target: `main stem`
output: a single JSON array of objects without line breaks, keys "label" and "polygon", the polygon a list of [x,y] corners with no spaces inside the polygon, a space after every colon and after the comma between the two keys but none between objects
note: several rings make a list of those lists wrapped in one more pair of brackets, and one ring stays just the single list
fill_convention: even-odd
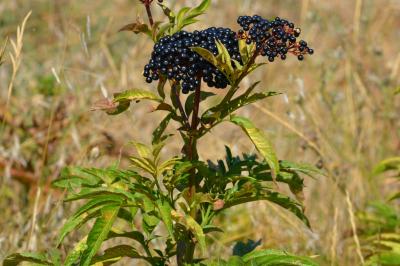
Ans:
[{"label": "main stem", "polygon": [[[197,144],[198,136],[197,132],[199,123],[199,109],[201,97],[201,84],[196,88],[195,93],[192,120],[190,126],[188,137],[183,148],[184,156],[190,161],[194,161],[198,159]],[[189,231],[187,231],[185,236],[180,240],[178,241],[177,250],[177,258],[178,266],[182,266],[186,263],[192,263],[196,244],[193,240],[193,234]],[[189,180],[189,196],[188,203],[191,207],[196,192],[196,189],[198,185],[196,182],[196,174],[195,170],[191,170]],[[195,220],[197,219],[197,212],[194,208],[190,213],[191,217]]]}]

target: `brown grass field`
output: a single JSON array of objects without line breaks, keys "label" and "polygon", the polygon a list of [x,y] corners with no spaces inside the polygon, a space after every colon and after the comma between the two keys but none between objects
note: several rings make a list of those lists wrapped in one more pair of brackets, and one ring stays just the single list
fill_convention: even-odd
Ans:
[{"label": "brown grass field", "polygon": [[[255,72],[245,80],[245,84],[258,80],[262,82],[260,88],[284,93],[242,110],[241,114],[250,118],[271,137],[280,158],[322,166],[327,175],[314,180],[307,178],[304,204],[312,226],[311,231],[289,213],[272,204],[263,202],[250,204],[229,211],[217,222],[224,225],[225,233],[217,235],[210,242],[209,255],[224,257],[231,254],[232,245],[238,240],[263,239],[262,247],[282,249],[301,255],[313,256],[323,265],[362,265],[358,253],[363,251],[358,243],[358,214],[366,208],[369,202],[384,200],[400,186],[393,179],[373,176],[371,172],[376,164],[383,159],[400,155],[400,95],[393,94],[400,84],[400,0],[350,0],[329,1],[303,0],[216,0],[195,27],[224,26],[237,29],[236,18],[244,14],[258,14],[268,18],[278,16],[290,19],[303,29],[302,35],[316,52],[300,64],[295,58],[271,63]],[[62,204],[63,193],[50,187],[64,165],[104,166],[121,159],[128,166],[127,156],[133,151],[128,142],[133,139],[149,142],[151,133],[163,116],[150,112],[153,107],[150,103],[139,103],[120,116],[109,116],[99,111],[91,111],[91,105],[105,96],[130,88],[144,88],[155,90],[155,84],[146,84],[141,74],[152,47],[147,38],[127,32],[117,32],[121,27],[135,20],[138,15],[146,20],[143,8],[137,0],[92,1],[62,0],[1,0],[0,5],[0,48],[8,37],[18,45],[16,52],[9,41],[0,71],[0,117],[2,121],[0,134],[0,261],[9,253],[25,250],[45,250],[52,247],[60,228],[68,215],[72,213],[71,206]],[[235,153],[254,152],[253,146],[237,128],[224,124],[200,141],[200,157],[214,159],[224,155],[224,145],[229,145]],[[178,154],[182,143],[174,137],[168,144],[167,154]],[[26,24],[24,35],[17,39],[17,29],[29,11],[33,11]],[[199,1],[179,0],[166,0],[171,7]],[[67,238],[71,243],[79,239],[79,232]],[[14,72],[10,52],[18,65]]]}]

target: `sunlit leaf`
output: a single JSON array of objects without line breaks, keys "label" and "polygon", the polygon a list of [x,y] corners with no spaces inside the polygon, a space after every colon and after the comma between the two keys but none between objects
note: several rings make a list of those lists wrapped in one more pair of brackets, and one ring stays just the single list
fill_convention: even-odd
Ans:
[{"label": "sunlit leaf", "polygon": [[216,66],[218,65],[218,63],[217,59],[212,52],[204,48],[200,47],[193,47],[190,49],[197,53],[201,56],[207,61],[213,65]]},{"label": "sunlit leaf", "polygon": [[85,236],[68,254],[64,262],[64,265],[66,266],[70,266],[75,264],[77,260],[81,257],[82,253],[86,250],[87,246],[86,242],[87,240],[87,236]]},{"label": "sunlit leaf", "polygon": [[173,210],[170,204],[167,200],[163,199],[159,199],[158,201],[157,199],[156,205],[159,211],[161,217],[171,238],[174,239],[174,232],[172,219],[171,212]]},{"label": "sunlit leaf", "polygon": [[108,206],[102,209],[102,215],[96,221],[88,235],[87,242],[86,241],[87,247],[83,253],[80,265],[86,266],[90,265],[92,259],[96,254],[105,239],[106,239],[117,216],[120,206]]},{"label": "sunlit leaf", "polygon": [[191,216],[187,215],[185,218],[187,226],[188,226],[191,231],[192,231],[196,238],[199,243],[201,249],[204,254],[206,250],[206,248],[205,235],[202,228]]},{"label": "sunlit leaf", "polygon": [[279,163],[275,152],[270,142],[266,136],[262,131],[255,127],[251,121],[246,118],[241,117],[237,116],[233,116],[230,121],[241,127],[246,133],[254,144],[257,149],[265,159],[271,168],[273,176],[274,178],[279,172]]},{"label": "sunlit leaf", "polygon": [[146,99],[147,100],[151,100],[159,102],[163,101],[160,97],[153,93],[149,91],[140,89],[132,89],[120,93],[116,93],[114,96],[114,102],[134,101],[138,101]]},{"label": "sunlit leaf", "polygon": [[149,158],[149,157],[151,154],[151,149],[145,145],[141,143],[137,142],[132,142],[136,149],[140,157],[141,156],[143,158]]}]

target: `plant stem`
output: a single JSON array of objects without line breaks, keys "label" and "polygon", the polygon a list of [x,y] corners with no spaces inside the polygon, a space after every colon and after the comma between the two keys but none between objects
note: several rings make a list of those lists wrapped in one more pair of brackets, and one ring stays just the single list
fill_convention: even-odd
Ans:
[{"label": "plant stem", "polygon": [[182,124],[185,128],[187,130],[191,129],[190,128],[189,120],[184,109],[180,99],[180,93],[177,86],[179,86],[175,83],[172,83],[172,92],[170,92],[174,95],[175,99],[177,105],[182,118]]},{"label": "plant stem", "polygon": [[151,7],[150,6],[152,1],[147,0],[147,1],[144,2],[144,3],[146,10],[149,21],[151,27],[153,27],[154,22],[153,19],[151,11]]},{"label": "plant stem", "polygon": [[[189,136],[184,145],[183,150],[185,155],[189,161],[193,161],[198,159],[197,144],[198,135],[199,113],[199,109],[201,97],[201,84],[196,88],[195,93],[193,111],[192,118],[192,122],[190,126]],[[182,239],[178,241],[177,252],[177,260],[179,266],[183,265],[186,263],[192,263],[196,244],[195,244],[193,240],[193,235],[190,231],[186,231],[186,236]],[[189,184],[189,196],[188,203],[191,207],[196,191],[198,184],[196,184],[196,174],[195,170],[190,171]],[[197,218],[197,210],[193,209],[190,213],[191,217],[196,220]]]}]

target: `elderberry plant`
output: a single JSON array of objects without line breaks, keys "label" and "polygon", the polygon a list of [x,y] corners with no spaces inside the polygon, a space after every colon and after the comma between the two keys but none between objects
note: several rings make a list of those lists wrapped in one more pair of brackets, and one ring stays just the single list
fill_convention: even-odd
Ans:
[{"label": "elderberry plant", "polygon": [[[68,191],[66,202],[83,201],[83,205],[67,220],[60,233],[56,249],[45,255],[22,253],[10,255],[5,261],[5,265],[14,265],[24,260],[44,265],[89,265],[96,264],[109,265],[117,262],[124,257],[143,260],[152,265],[317,265],[311,258],[297,256],[276,250],[254,250],[260,242],[239,243],[234,250],[234,255],[225,262],[221,259],[205,258],[208,234],[220,234],[223,230],[213,224],[214,218],[227,209],[237,205],[260,200],[270,201],[297,216],[306,226],[310,226],[302,205],[303,175],[313,176],[319,174],[318,170],[311,166],[278,159],[266,135],[253,124],[249,119],[235,115],[235,111],[242,107],[278,94],[274,92],[255,92],[259,82],[254,82],[250,87],[239,93],[241,81],[257,68],[278,58],[285,60],[290,53],[302,60],[313,52],[304,40],[298,40],[301,30],[285,19],[277,18],[270,20],[257,16],[242,16],[238,18],[239,29],[219,28],[213,27],[192,32],[184,31],[185,27],[196,22],[198,17],[209,7],[211,0],[204,0],[195,8],[184,7],[175,13],[162,0],[155,3],[161,8],[168,20],[164,22],[154,20],[151,10],[155,2],[151,0],[142,0],[149,20],[148,24],[137,21],[121,29],[146,34],[154,43],[154,48],[148,63],[144,67],[143,75],[148,83],[157,82],[157,94],[150,90],[134,89],[115,94],[113,100],[96,109],[104,109],[110,116],[125,112],[134,101],[149,100],[157,104],[156,111],[167,113],[153,133],[150,145],[134,142],[138,155],[130,157],[132,168],[126,170],[116,166],[100,168],[67,167],[53,185]],[[197,151],[197,141],[223,122],[231,122],[243,130],[257,148],[259,155],[247,154],[236,156],[226,146],[226,159],[213,162],[201,159]],[[160,152],[168,142],[167,126],[174,125],[183,141],[182,153],[165,161],[161,159]],[[60,251],[66,236],[88,223],[91,229],[66,255],[65,259]],[[225,95],[218,103],[200,114],[200,104],[209,97],[219,97],[208,90],[204,90],[205,86],[217,89],[227,88]],[[116,237],[135,241],[112,246]],[[286,195],[278,186],[287,186],[292,193]],[[189,94],[186,98],[181,94]]]}]

